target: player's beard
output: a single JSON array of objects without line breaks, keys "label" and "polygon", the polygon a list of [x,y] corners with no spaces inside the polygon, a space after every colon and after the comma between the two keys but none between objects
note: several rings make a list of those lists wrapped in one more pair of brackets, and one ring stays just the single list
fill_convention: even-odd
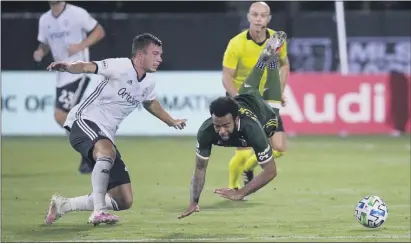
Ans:
[{"label": "player's beard", "polygon": [[235,126],[232,132],[227,134],[225,137],[223,137],[220,135],[219,134],[220,138],[224,141],[227,141],[236,136],[237,134],[237,126]]},{"label": "player's beard", "polygon": [[223,137],[220,133],[220,137],[223,141],[227,141],[230,140],[231,137],[230,134],[228,134],[224,136]]}]

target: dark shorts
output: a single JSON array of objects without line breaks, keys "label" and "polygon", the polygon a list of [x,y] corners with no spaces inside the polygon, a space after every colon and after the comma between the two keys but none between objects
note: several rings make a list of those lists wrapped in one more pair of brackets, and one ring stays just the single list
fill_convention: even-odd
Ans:
[{"label": "dark shorts", "polygon": [[[275,128],[275,132],[285,132],[285,131],[283,123],[281,116],[278,116],[278,125],[276,129]],[[225,95],[228,97],[229,95],[226,91]]]},{"label": "dark shorts", "polygon": [[[69,140],[73,148],[82,155],[83,159],[93,168],[96,162],[93,158],[93,149],[96,142],[102,139],[108,139],[96,124],[88,120],[76,120],[71,128],[65,127],[70,133]],[[116,146],[116,158],[113,166],[110,172],[110,177],[107,191],[115,187],[125,184],[130,183],[130,177],[126,167]]]},{"label": "dark shorts", "polygon": [[55,107],[62,110],[66,112],[70,112],[71,108],[78,104],[83,96],[87,87],[90,82],[90,78],[88,77],[82,77],[62,87],[56,88],[56,96]]}]

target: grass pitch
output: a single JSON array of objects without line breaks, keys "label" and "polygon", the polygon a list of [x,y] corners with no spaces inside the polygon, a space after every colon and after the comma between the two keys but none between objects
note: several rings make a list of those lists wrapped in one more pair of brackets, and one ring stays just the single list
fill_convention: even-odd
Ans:
[{"label": "grass pitch", "polygon": [[[374,136],[370,137],[302,137],[290,138],[288,153],[276,161],[279,172],[277,178],[264,188],[243,202],[232,202],[212,193],[215,188],[228,186],[228,162],[235,149],[214,147],[207,173],[206,185],[200,200],[201,211],[181,220],[176,219],[188,207],[190,181],[194,165],[195,138],[117,138],[117,144],[131,176],[134,195],[134,204],[131,210],[116,213],[122,218],[117,225],[96,227],[86,224],[90,212],[71,212],[49,227],[43,224],[51,195],[57,192],[66,197],[85,195],[91,191],[90,176],[78,174],[79,155],[72,149],[66,138],[43,138],[3,137],[1,154],[2,160],[2,225],[1,242],[97,241],[172,242],[331,242],[410,242],[410,137],[397,138]],[[387,223],[377,229],[368,229],[358,224],[353,214],[356,204],[364,195],[378,195],[386,201],[389,212]]]}]

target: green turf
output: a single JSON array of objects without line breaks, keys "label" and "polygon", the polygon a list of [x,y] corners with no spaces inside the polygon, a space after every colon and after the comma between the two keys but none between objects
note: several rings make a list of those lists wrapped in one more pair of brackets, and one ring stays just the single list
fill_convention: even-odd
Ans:
[{"label": "green turf", "polygon": [[[79,156],[73,151],[66,138],[2,138],[2,229],[1,238],[3,242],[64,241],[157,241],[244,242],[301,242],[305,241],[326,242],[359,242],[410,242],[410,141],[406,138],[374,137],[299,137],[290,139],[288,153],[277,161],[279,172],[275,180],[244,202],[231,202],[213,194],[213,189],[227,186],[227,163],[233,153],[233,149],[215,147],[208,168],[206,184],[200,203],[201,212],[181,220],[176,219],[188,205],[190,181],[194,164],[195,138],[118,138],[117,143],[131,175],[134,194],[134,204],[131,210],[117,213],[121,218],[119,225],[92,227],[86,223],[90,212],[71,212],[51,226],[44,226],[43,221],[51,195],[56,192],[69,197],[87,194],[91,189],[89,176],[80,175],[77,171]],[[365,195],[378,195],[386,201],[389,211],[388,221],[379,229],[368,229],[360,225],[354,217],[355,204]]]}]

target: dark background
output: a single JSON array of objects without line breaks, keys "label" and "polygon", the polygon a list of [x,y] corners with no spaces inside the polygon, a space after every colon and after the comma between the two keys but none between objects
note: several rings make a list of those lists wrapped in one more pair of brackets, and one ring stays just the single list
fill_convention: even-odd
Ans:
[{"label": "dark background", "polygon": [[[141,13],[201,13],[214,13],[218,12],[223,13],[233,11],[237,8],[236,5],[247,6],[253,2],[235,1],[228,2],[222,1],[146,1],[70,1],[66,1],[87,9],[91,12],[100,13],[106,12]],[[346,10],[411,10],[411,3],[404,1],[376,1],[372,2],[362,1],[345,1]],[[283,11],[292,4],[298,5],[294,7],[304,11],[334,11],[334,1],[312,1],[296,2],[292,3],[288,1],[268,1],[267,3],[273,12],[279,12]],[[41,2],[31,1],[1,1],[2,12],[42,12],[49,8],[46,1]]]},{"label": "dark background", "polygon": [[[149,32],[158,36],[164,42],[164,61],[160,70],[220,70],[224,51],[229,40],[247,26],[246,15],[249,5],[253,2],[157,2],[126,2],[118,1],[88,2],[84,1],[68,2],[85,8],[102,24],[106,31],[106,38],[91,48],[91,59],[96,60],[112,57],[129,57],[132,37],[143,32]],[[301,63],[310,66],[304,71],[335,71],[338,67],[338,46],[334,7],[334,2],[269,2],[273,15],[269,28],[286,31],[289,37],[289,54],[292,70],[299,71]],[[50,56],[40,64],[33,61],[32,54],[38,44],[37,39],[38,17],[49,9],[47,2],[19,2],[1,2],[2,15],[1,30],[2,40],[1,65],[3,70],[43,70],[51,60]],[[347,37],[398,37],[409,38],[411,34],[411,2],[357,2],[345,2],[346,16],[345,14]],[[325,65],[327,57],[331,58],[330,65]],[[315,42],[308,42],[305,38],[314,38]],[[327,45],[321,44],[323,40],[330,41]],[[309,56],[305,51],[307,47],[311,50]],[[312,66],[309,62],[316,62]]]}]

